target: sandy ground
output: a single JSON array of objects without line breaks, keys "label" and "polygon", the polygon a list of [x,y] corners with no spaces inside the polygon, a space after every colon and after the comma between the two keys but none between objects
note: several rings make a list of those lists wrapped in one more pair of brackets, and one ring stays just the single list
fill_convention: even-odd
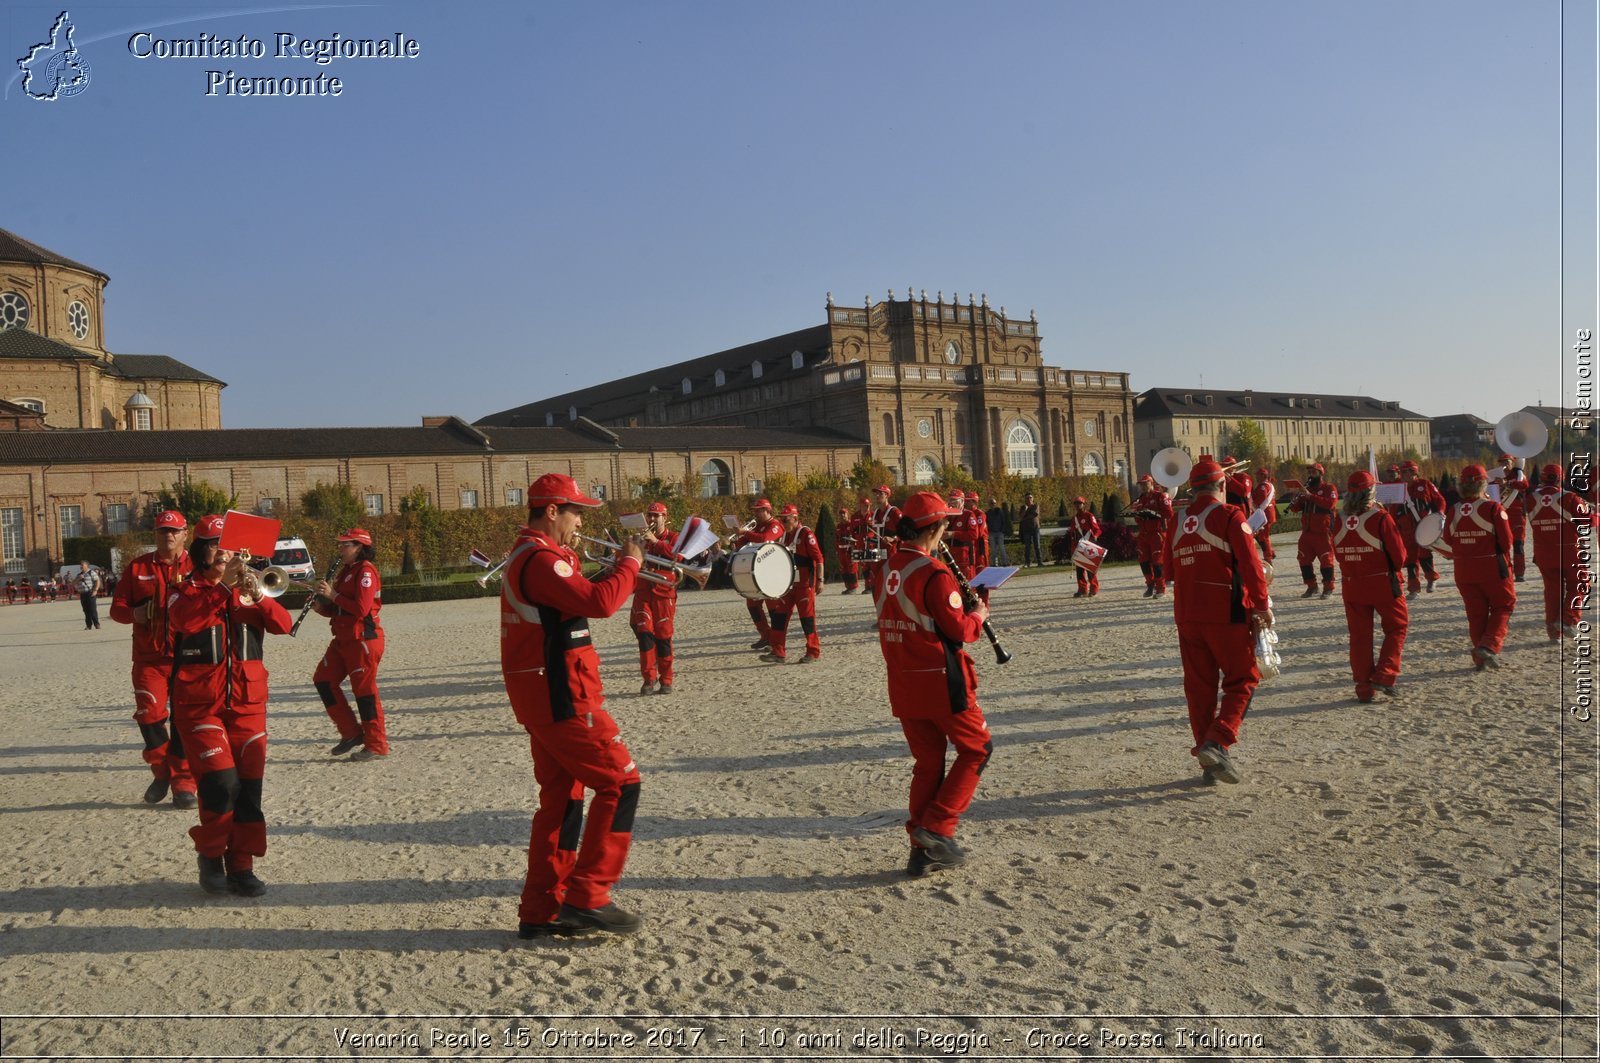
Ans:
[{"label": "sandy ground", "polygon": [[647,920],[639,936],[522,944],[513,933],[533,791],[528,752],[499,686],[495,603],[483,601],[389,607],[383,685],[395,754],[377,765],[331,760],[333,733],[308,680],[325,640],[317,625],[268,645],[274,689],[266,796],[271,851],[256,867],[271,889],[262,899],[209,898],[197,888],[186,812],[139,803],[147,780],[129,702],[127,629],[84,632],[76,602],[0,608],[7,706],[0,774],[3,1055],[660,1058],[1232,1056],[1592,1056],[1596,1047],[1596,728],[1570,711],[1575,647],[1547,644],[1531,569],[1500,672],[1471,672],[1461,604],[1448,579],[1415,604],[1399,703],[1354,702],[1339,602],[1299,599],[1291,548],[1277,607],[1286,669],[1259,691],[1235,753],[1243,784],[1203,789],[1190,756],[1170,602],[1144,600],[1136,568],[1109,570],[1099,599],[1072,602],[1069,569],[1030,572],[996,594],[996,623],[1015,660],[999,668],[985,643],[973,648],[997,749],[960,835],[974,858],[967,868],[909,881],[901,820],[910,762],[885,702],[883,666],[864,599],[829,589],[819,608],[825,660],[813,668],[756,661],[743,602],[730,591],[684,594],[679,617],[679,682],[671,697],[642,697],[626,614],[594,624],[614,713],[646,777],[632,856],[617,900]]}]

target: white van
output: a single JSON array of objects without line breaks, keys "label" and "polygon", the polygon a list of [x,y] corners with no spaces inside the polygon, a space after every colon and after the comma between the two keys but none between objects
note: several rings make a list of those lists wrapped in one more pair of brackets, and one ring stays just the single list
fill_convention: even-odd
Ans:
[{"label": "white van", "polygon": [[[305,542],[298,538],[287,538],[276,541],[270,565],[284,569],[292,580],[305,583],[315,583],[318,577],[311,554]],[[258,568],[266,568],[267,564],[255,564]]]}]

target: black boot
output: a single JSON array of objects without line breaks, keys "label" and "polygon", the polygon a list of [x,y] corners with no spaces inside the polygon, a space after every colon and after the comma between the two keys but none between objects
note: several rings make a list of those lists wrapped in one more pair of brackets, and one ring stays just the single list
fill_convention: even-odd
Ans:
[{"label": "black boot", "polygon": [[230,892],[229,878],[225,870],[222,858],[198,855],[199,881],[201,888],[206,892],[212,894],[225,894]]}]

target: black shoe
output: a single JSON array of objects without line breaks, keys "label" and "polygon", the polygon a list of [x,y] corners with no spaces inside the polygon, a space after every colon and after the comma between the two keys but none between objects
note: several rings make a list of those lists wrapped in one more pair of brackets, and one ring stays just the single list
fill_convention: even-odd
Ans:
[{"label": "black shoe", "polygon": [[1474,658],[1480,669],[1486,665],[1490,668],[1497,669],[1501,667],[1498,654],[1484,647],[1478,647],[1473,652]]},{"label": "black shoe", "polygon": [[906,870],[907,877],[922,877],[928,873],[960,866],[958,863],[949,863],[938,860],[931,855],[928,849],[915,847],[911,851]]},{"label": "black shoe", "polygon": [[586,928],[574,921],[564,919],[559,916],[549,921],[541,923],[520,922],[517,932],[518,939],[529,940],[557,936],[566,936],[583,933]]},{"label": "black shoe", "polygon": [[226,876],[229,890],[234,894],[251,897],[262,896],[267,890],[266,884],[261,880],[250,870],[231,873]]},{"label": "black shoe", "polygon": [[230,892],[230,880],[224,868],[223,860],[219,857],[214,858],[198,855],[199,883],[204,891],[211,894],[225,894]]},{"label": "black shoe", "polygon": [[1517,583],[1525,582],[1525,575],[1518,575],[1514,577],[1514,581]]},{"label": "black shoe", "polygon": [[143,802],[153,804],[159,803],[167,796],[170,786],[170,777],[156,777],[149,785],[143,795]]},{"label": "black shoe", "polygon": [[1317,588],[1314,586],[1308,586],[1302,595],[1302,599],[1311,598],[1316,597],[1319,593]]},{"label": "black shoe", "polygon": [[1333,586],[1326,586],[1322,589],[1320,597],[1324,599],[1331,597],[1334,591]]},{"label": "black shoe", "polygon": [[187,810],[197,808],[199,803],[197,793],[192,791],[174,791],[172,795],[172,802],[175,808]]},{"label": "black shoe", "polygon": [[930,859],[948,867],[960,866],[965,863],[967,858],[963,849],[954,841],[953,837],[938,834],[921,827],[915,827],[910,834],[912,842],[926,850]]},{"label": "black shoe", "polygon": [[1212,768],[1207,767],[1203,769],[1201,785],[1205,787],[1215,787],[1218,783],[1216,775]]},{"label": "black shoe", "polygon": [[654,694],[656,690],[656,681],[652,680],[646,680],[643,683],[639,692],[640,696]]},{"label": "black shoe", "polygon": [[1144,598],[1150,598],[1154,596],[1155,590],[1153,586],[1147,586],[1143,595]]},{"label": "black shoe", "polygon": [[759,659],[770,663],[781,664],[785,664],[786,657],[780,656],[770,651],[760,655]]},{"label": "black shoe", "polygon": [[1240,780],[1240,776],[1227,751],[1219,743],[1209,742],[1202,745],[1196,755],[1202,767],[1211,769],[1216,779],[1222,783],[1237,784]]},{"label": "black shoe", "polygon": [[1073,596],[1073,598],[1081,598],[1086,597],[1086,592],[1079,589]]},{"label": "black shoe", "polygon": [[1386,685],[1373,683],[1373,688],[1379,693],[1390,699],[1394,699],[1399,697],[1399,693],[1395,685]]},{"label": "black shoe", "polygon": [[755,650],[764,650],[768,648],[767,640],[763,638],[754,642],[750,645],[750,649]]},{"label": "black shoe", "polygon": [[1433,593],[1435,584],[1438,580],[1436,579],[1429,579],[1426,584],[1425,589],[1426,593]]},{"label": "black shoe", "polygon": [[595,909],[585,909],[563,904],[558,915],[558,921],[574,924],[578,929],[594,929],[606,932],[625,935],[637,932],[643,926],[640,917],[622,910],[613,902]]},{"label": "black shoe", "polygon": [[343,756],[364,743],[364,735],[357,735],[357,736],[343,739],[330,749],[330,754],[334,756]]},{"label": "black shoe", "polygon": [[656,691],[657,695],[670,695],[672,691],[672,687],[670,683],[663,681],[660,682]]}]

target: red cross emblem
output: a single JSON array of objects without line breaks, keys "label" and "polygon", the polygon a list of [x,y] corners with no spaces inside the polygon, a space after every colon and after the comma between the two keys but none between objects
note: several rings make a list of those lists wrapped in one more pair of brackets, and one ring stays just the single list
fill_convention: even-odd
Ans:
[{"label": "red cross emblem", "polygon": [[892,570],[887,575],[885,581],[885,590],[888,594],[893,595],[898,594],[901,583],[901,573],[897,570]]},{"label": "red cross emblem", "polygon": [[1356,516],[1352,515],[1347,517],[1346,524],[1347,529],[1354,530],[1357,526],[1359,522]]},{"label": "red cross emblem", "polygon": [[1199,526],[1199,521],[1197,517],[1193,515],[1188,515],[1184,522],[1184,530],[1186,534],[1193,534]]},{"label": "red cross emblem", "polygon": [[1471,514],[1473,508],[1473,504],[1469,502],[1462,502],[1460,509],[1461,516],[1466,516]]}]

